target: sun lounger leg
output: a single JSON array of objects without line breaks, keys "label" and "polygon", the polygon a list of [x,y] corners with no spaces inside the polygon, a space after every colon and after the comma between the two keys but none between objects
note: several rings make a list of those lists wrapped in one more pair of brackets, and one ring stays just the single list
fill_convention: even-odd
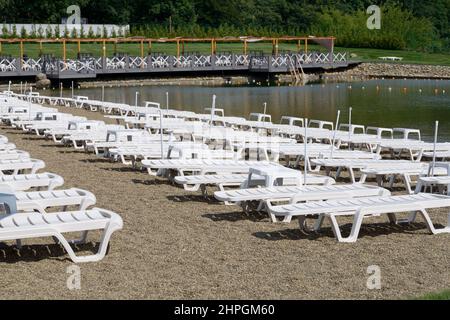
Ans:
[{"label": "sun lounger leg", "polygon": [[435,228],[429,215],[425,209],[421,209],[419,212],[423,218],[426,224],[428,229],[432,234],[449,233],[450,233],[450,215],[449,213],[447,224],[447,226],[442,228],[438,229]]},{"label": "sun lounger leg", "polygon": [[354,183],[356,183],[354,172],[353,168],[349,167],[351,168],[348,168],[349,173],[351,178],[351,182]]},{"label": "sun lounger leg", "polygon": [[115,231],[115,227],[108,224],[103,232],[102,237],[100,241],[99,248],[97,253],[92,255],[82,256],[81,257],[77,256],[68,242],[61,233],[55,233],[54,235],[63,246],[74,263],[93,262],[100,261],[105,256],[111,235]]},{"label": "sun lounger leg", "polygon": [[363,216],[360,212],[356,212],[354,216],[354,219],[351,231],[349,236],[344,238],[341,234],[340,229],[335,216],[332,214],[329,216],[331,221],[333,233],[334,233],[336,238],[338,242],[343,242],[347,243],[356,242],[356,241],[358,237],[361,225],[363,220]]},{"label": "sun lounger leg", "polygon": [[319,231],[322,226],[325,216],[322,214],[320,214],[317,219],[315,223],[314,230],[315,231]]},{"label": "sun lounger leg", "polygon": [[81,233],[81,237],[79,239],[71,240],[70,243],[75,244],[82,244],[86,243],[88,232],[89,231],[84,231]]}]

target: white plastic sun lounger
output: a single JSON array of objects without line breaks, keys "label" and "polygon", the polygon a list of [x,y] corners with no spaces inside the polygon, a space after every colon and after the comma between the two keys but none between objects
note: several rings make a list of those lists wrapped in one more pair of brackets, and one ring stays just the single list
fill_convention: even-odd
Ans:
[{"label": "white plastic sun lounger", "polygon": [[0,143],[0,151],[14,150],[16,149],[16,145],[12,143]]},{"label": "white plastic sun lounger", "polygon": [[3,150],[5,151],[0,151],[0,160],[9,160],[24,159],[28,159],[30,158],[30,154],[27,152],[20,150]]},{"label": "white plastic sun lounger", "polygon": [[[176,170],[180,175],[184,175],[185,172],[196,172],[201,175],[208,173],[227,173],[242,172],[242,170],[248,170],[252,167],[265,166],[279,166],[279,164],[265,161],[226,160],[204,159],[166,159],[162,160],[144,160],[141,162],[144,168],[147,168],[150,175],[157,175],[159,170],[160,174],[162,169]],[[158,170],[155,172],[152,170]]]},{"label": "white plastic sun lounger", "polygon": [[[177,183],[183,185],[184,189],[190,191],[197,191],[201,187],[203,192],[206,185],[212,185],[217,186],[219,190],[224,191],[224,187],[231,186],[239,186],[243,184],[248,178],[248,173],[243,173],[239,174],[235,173],[235,174],[198,175],[180,176],[175,177],[174,180]],[[308,174],[307,179],[308,183],[314,185],[318,184],[323,185],[328,185],[336,183],[331,177],[313,174]],[[253,179],[263,182],[265,181],[265,177],[254,177]],[[299,170],[300,177],[302,173]]]},{"label": "white plastic sun lounger", "polygon": [[[45,237],[54,237],[61,243],[74,263],[93,262],[103,259],[107,251],[108,244],[111,236],[114,231],[122,229],[123,225],[123,221],[119,215],[113,212],[99,208],[94,208],[90,210],[52,213],[43,214],[34,212],[32,213],[16,213],[0,216],[0,241],[16,240]],[[87,233],[92,230],[103,230],[97,254],[85,256],[77,256],[70,245],[70,243],[81,243],[85,242]],[[70,232],[81,232],[82,236],[80,240],[67,241],[63,234]]]},{"label": "white plastic sun lounger", "polygon": [[23,191],[35,188],[39,189],[44,188],[47,190],[52,190],[63,185],[64,181],[62,177],[58,175],[52,173],[44,172],[45,173],[33,174],[5,175],[0,175],[0,185],[7,185],[12,189],[16,191]]},{"label": "white plastic sun lounger", "polygon": [[446,196],[450,196],[450,176],[446,175],[448,176],[430,177],[420,177],[416,186],[415,193],[421,193],[423,188],[425,190],[422,192],[426,192],[427,188],[430,188],[430,192],[433,192],[433,187],[437,187],[439,192],[442,194],[445,191]]},{"label": "white plastic sun lounger", "polygon": [[235,190],[222,191],[218,191],[214,193],[215,198],[220,201],[234,202],[257,201],[287,199],[293,199],[297,202],[302,201],[309,201],[339,198],[338,199],[368,196],[377,196],[390,195],[389,191],[385,189],[369,185],[359,184],[346,184],[344,185],[328,185],[320,186],[316,185],[298,186],[276,186],[265,188],[251,188]]},{"label": "white plastic sun lounger", "polygon": [[0,175],[4,175],[6,171],[13,171],[12,175],[16,175],[20,172],[25,171],[29,171],[33,174],[37,172],[39,169],[43,169],[45,167],[45,163],[41,160],[35,159],[19,159],[17,160],[0,160]]},{"label": "white plastic sun lounger", "polygon": [[369,166],[372,168],[389,168],[393,166],[405,165],[414,164],[414,162],[403,160],[388,160],[354,159],[312,159],[311,162],[320,168],[321,167],[325,167],[328,175],[332,168],[337,168],[336,178],[338,178],[340,174],[342,168],[346,168],[349,172],[351,178],[351,182],[355,184],[356,180],[354,170],[358,169],[359,170],[366,168]]},{"label": "white plastic sun lounger", "polygon": [[[403,180],[408,193],[413,194],[414,192],[411,186],[412,180],[412,176],[417,176],[421,177],[427,175],[429,170],[429,165],[426,163],[418,163],[414,162],[414,163],[403,165],[397,165],[393,164],[392,166],[379,168],[375,167],[368,166],[367,168],[361,170],[362,175],[359,182],[363,184],[366,180],[367,176],[375,176],[377,180],[378,186],[383,186],[383,177],[389,177],[389,187],[392,188],[394,182],[395,176],[400,176]],[[449,174],[447,168],[441,167],[435,167],[434,171],[434,175],[445,176]]]},{"label": "white plastic sun lounger", "polygon": [[[70,188],[72,189],[45,191],[41,191],[23,192],[24,191],[13,192],[16,198],[17,211],[37,211],[43,214],[46,214],[46,209],[50,207],[58,207],[77,206],[76,210],[84,211],[89,207],[95,205],[96,201],[96,197],[90,192],[85,190],[74,188]],[[62,210],[66,211],[66,207]]]},{"label": "white plastic sun lounger", "polygon": [[[343,200],[317,201],[311,202],[277,206],[271,208],[271,213],[277,216],[283,217],[288,216],[298,216],[301,228],[305,227],[304,217],[314,215],[319,216],[315,228],[317,231],[321,226],[324,218],[327,217],[330,219],[333,232],[339,242],[356,242],[364,218],[386,214],[392,223],[410,223],[415,221],[418,212],[424,219],[428,229],[433,234],[446,233],[450,233],[450,215],[448,218],[448,223],[446,227],[438,229],[435,228],[426,210],[429,209],[450,207],[450,197],[441,195],[420,193],[413,195],[391,196],[378,197],[358,198]],[[353,224],[349,237],[343,237],[336,218],[340,216],[353,216]],[[401,220],[396,219],[395,213],[409,212],[410,216],[407,219]]]}]

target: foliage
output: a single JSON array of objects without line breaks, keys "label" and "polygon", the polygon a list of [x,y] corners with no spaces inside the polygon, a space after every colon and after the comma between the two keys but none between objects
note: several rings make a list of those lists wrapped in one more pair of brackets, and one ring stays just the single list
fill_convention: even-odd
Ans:
[{"label": "foliage", "polygon": [[[352,46],[376,48],[403,48],[432,51],[448,51],[450,47],[450,0],[421,1],[417,0],[379,0],[375,2],[383,7],[382,30],[371,31],[364,27],[367,19],[366,9],[374,0],[229,0],[225,2],[217,0],[78,0],[77,3],[81,8],[82,17],[87,18],[88,23],[101,24],[131,24],[131,36],[165,37],[180,36],[198,37],[239,36],[245,35],[266,36],[320,34],[335,35],[339,44]],[[44,0],[38,1],[16,0],[1,0],[0,5],[2,20],[6,23],[60,23],[62,17],[67,17],[66,8],[74,2],[70,0]],[[87,33],[99,36],[103,31],[97,29]]]}]

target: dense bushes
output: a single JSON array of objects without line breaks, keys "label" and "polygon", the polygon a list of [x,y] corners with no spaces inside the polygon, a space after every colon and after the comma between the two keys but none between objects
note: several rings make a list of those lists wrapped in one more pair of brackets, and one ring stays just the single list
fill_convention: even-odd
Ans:
[{"label": "dense bushes", "polygon": [[368,16],[365,11],[360,10],[348,15],[337,9],[328,9],[323,12],[311,27],[311,33],[318,35],[333,35],[337,37],[337,44],[342,46],[351,47],[379,48],[388,49],[417,49],[422,50],[431,49],[437,40],[437,36],[432,24],[428,19],[415,17],[410,11],[404,10],[397,6],[384,6],[381,13],[382,21],[381,30],[369,30],[366,25]]},{"label": "dense bushes", "polygon": [[[301,35],[309,34],[322,35],[335,35],[340,46],[400,49],[411,49],[447,52],[450,48],[450,0],[416,1],[406,0],[226,0],[78,0],[83,18],[87,18],[89,23],[108,24],[131,24],[131,35],[141,35],[151,37],[189,36],[195,37],[253,35],[258,36]],[[0,0],[0,15],[5,23],[60,23],[62,17],[67,17],[66,8],[74,2],[70,0],[42,0],[38,1],[16,0]],[[383,7],[382,29],[371,31],[366,28],[367,15],[365,9],[375,2]],[[96,32],[86,29],[83,36],[96,36]],[[21,35],[21,30],[15,30],[16,35]]]}]

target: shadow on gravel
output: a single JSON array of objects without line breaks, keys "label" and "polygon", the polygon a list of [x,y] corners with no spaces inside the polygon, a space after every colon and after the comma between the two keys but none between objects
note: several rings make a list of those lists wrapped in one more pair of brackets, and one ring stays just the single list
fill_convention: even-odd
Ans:
[{"label": "shadow on gravel", "polygon": [[[217,213],[205,214],[201,216],[209,219],[215,222],[227,221],[232,222],[245,221],[249,221],[258,222],[266,220],[268,222],[269,220],[267,214],[263,213],[253,212],[249,213],[241,212],[229,212],[225,213]],[[222,204],[219,201],[218,204]]]},{"label": "shadow on gravel", "polygon": [[[398,234],[407,234],[422,230],[426,233],[426,225],[423,223],[414,223],[407,225],[398,225],[387,223],[378,223],[376,224],[363,224],[361,227],[358,238],[371,237],[378,237],[383,235]],[[305,239],[314,240],[323,237],[330,237],[335,238],[331,227],[326,228],[323,228],[318,232],[305,233],[298,228],[296,229],[287,229],[269,232],[257,232],[252,235],[258,238],[271,241],[286,240],[296,240]],[[352,223],[341,225],[340,229],[343,237],[347,237],[351,233]],[[291,222],[296,224],[296,221]]]},{"label": "shadow on gravel", "polygon": [[216,205],[220,204],[223,205],[221,202],[217,201],[214,197],[210,196],[196,195],[175,195],[171,196],[166,197],[168,200],[180,203],[189,202],[198,202],[211,204]]},{"label": "shadow on gravel", "polygon": [[132,179],[132,182],[136,184],[149,185],[172,185],[169,181],[165,180],[154,179],[152,180],[136,179]]},{"label": "shadow on gravel", "polygon": [[[24,245],[20,250],[13,246],[8,246],[4,243],[0,243],[0,263],[34,262],[48,259],[64,261],[71,261],[65,250],[61,245],[57,244],[28,245]],[[77,255],[89,255],[97,252],[98,248],[98,243],[89,242],[82,245],[71,245]]]}]

